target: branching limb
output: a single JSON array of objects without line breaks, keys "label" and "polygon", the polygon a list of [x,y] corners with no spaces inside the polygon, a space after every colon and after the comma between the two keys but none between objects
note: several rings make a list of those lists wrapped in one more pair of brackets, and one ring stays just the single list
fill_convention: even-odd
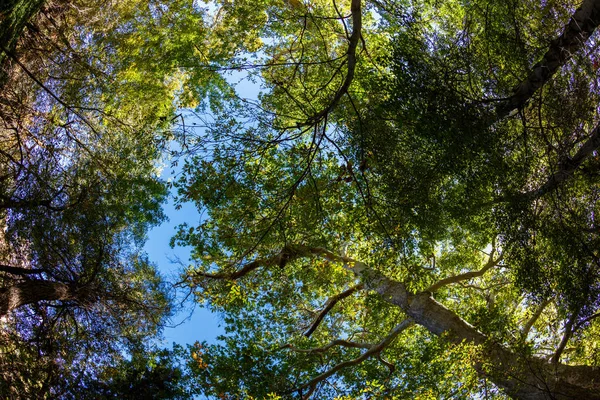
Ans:
[{"label": "branching limb", "polygon": [[413,320],[410,317],[401,322],[382,340],[377,344],[370,348],[360,356],[354,359],[342,362],[329,369],[293,391],[299,391],[306,388],[314,388],[319,383],[345,368],[359,364],[371,357],[377,355],[389,345],[400,333],[414,324]]},{"label": "branching limb", "polygon": [[330,349],[336,346],[339,346],[351,348],[360,348],[369,349],[373,347],[373,345],[368,343],[361,343],[349,341],[348,340],[336,339],[324,346],[316,348],[302,349],[289,344],[284,345],[279,349],[289,349],[296,352],[314,354],[319,354],[327,352]]},{"label": "branching limb", "polygon": [[351,3],[352,25],[352,32],[348,39],[349,41],[346,64],[347,64],[347,72],[344,81],[335,94],[327,106],[325,107],[319,112],[311,117],[303,124],[299,124],[300,126],[305,125],[313,125],[318,123],[324,119],[335,107],[347,92],[351,84],[354,77],[357,61],[357,57],[356,53],[358,45],[361,39],[362,19],[361,0],[352,0]]},{"label": "branching limb", "polygon": [[600,313],[596,313],[587,318],[586,318],[578,323],[575,328],[574,330],[577,330],[584,326],[587,323],[599,317],[600,317]]},{"label": "branching limb", "polygon": [[541,315],[544,309],[550,304],[551,300],[552,299],[548,299],[540,304],[539,305],[532,316],[531,317],[526,323],[523,328],[521,332],[523,338],[527,338],[529,332],[533,326],[534,324]]},{"label": "branching limb", "polygon": [[575,12],[559,37],[551,41],[549,48],[541,60],[533,66],[526,79],[521,82],[515,89],[512,96],[496,107],[497,118],[500,119],[510,114],[513,110],[522,108],[536,91],[546,83],[571,56],[582,48],[585,42],[592,34],[600,23],[600,0],[584,0]]},{"label": "branching limb", "polygon": [[[302,258],[307,258],[316,256],[332,262],[337,262],[345,264],[347,269],[359,274],[363,270],[367,268],[365,264],[347,257],[337,255],[326,249],[319,247],[312,247],[301,245],[290,245],[284,247],[279,253],[267,258],[262,258],[246,263],[238,270],[231,272],[226,271],[213,273],[209,273],[200,271],[193,271],[188,273],[188,277],[192,279],[196,277],[223,280],[234,280],[245,276],[262,266],[278,266],[283,269],[288,262]],[[232,267],[236,264],[230,264],[226,270]],[[357,286],[355,290],[363,289]]]},{"label": "branching limb", "polygon": [[331,262],[336,262],[345,264],[347,269],[359,275],[364,271],[367,270],[367,265],[360,261],[355,260],[349,257],[343,256],[338,255],[324,248],[320,247],[311,247],[307,248],[309,252],[316,256],[320,257]]},{"label": "branching limb", "polygon": [[62,211],[67,207],[63,206],[52,206],[53,199],[38,199],[34,200],[22,199],[17,199],[6,197],[0,195],[0,209],[13,209],[15,210],[32,208],[43,207],[53,211]]},{"label": "branching limb", "polygon": [[386,366],[389,370],[390,375],[395,371],[396,367],[394,364],[384,359],[381,355],[382,354],[378,354],[377,357],[377,358],[382,364],[386,365]]},{"label": "branching limb", "polygon": [[552,364],[557,364],[559,361],[561,356],[565,349],[567,344],[571,337],[573,333],[573,328],[577,313],[573,313],[573,314],[567,322],[565,326],[565,330],[562,339],[557,348],[556,351],[549,361]]},{"label": "branching limb", "polygon": [[364,288],[364,284],[359,284],[350,288],[343,292],[331,297],[327,300],[326,305],[304,334],[305,337],[310,337],[312,333],[316,330],[324,318],[335,305],[340,301],[358,291]]},{"label": "branching limb", "polygon": [[35,269],[19,267],[11,266],[2,264],[1,266],[0,264],[0,271],[2,272],[6,272],[15,275],[26,275],[39,274],[45,272],[43,269]]},{"label": "branching limb", "polygon": [[[66,103],[56,94],[48,87],[43,83],[18,59],[14,53],[6,49],[4,46],[0,45],[0,50],[4,51],[25,73],[28,76],[41,88],[51,97],[67,110],[72,112],[84,123],[89,127],[92,132],[98,136],[100,136],[98,132],[87,118],[79,113],[71,106]],[[92,154],[88,147],[81,142],[78,138],[72,137],[73,140],[86,151],[91,154]]]},{"label": "branching limb", "polygon": [[433,293],[445,286],[456,283],[482,276],[490,269],[498,265],[502,261],[503,257],[502,255],[495,259],[494,258],[494,253],[493,250],[485,266],[481,269],[477,271],[473,271],[445,278],[439,281],[431,286],[424,291],[428,292]]},{"label": "branching limb", "polygon": [[600,124],[593,129],[589,138],[582,146],[572,158],[570,158],[565,162],[560,163],[558,171],[551,175],[543,185],[537,189],[522,194],[523,198],[529,201],[534,200],[555,189],[561,184],[573,176],[574,172],[580,167],[582,163],[594,153],[600,146]]},{"label": "branching limb", "polygon": [[194,271],[190,273],[191,277],[199,277],[222,280],[235,280],[245,276],[262,266],[278,266],[282,268],[290,261],[310,255],[303,252],[304,246],[290,246],[292,245],[284,247],[282,251],[270,257],[258,259],[245,264],[241,269],[233,272],[227,272],[209,273],[198,271]]}]

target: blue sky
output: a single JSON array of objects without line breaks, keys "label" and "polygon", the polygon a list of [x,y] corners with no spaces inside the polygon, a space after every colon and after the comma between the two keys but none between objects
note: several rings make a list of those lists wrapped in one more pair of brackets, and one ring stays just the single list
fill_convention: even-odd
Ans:
[{"label": "blue sky", "polygon": [[[192,204],[184,204],[180,210],[175,209],[172,198],[164,206],[164,210],[169,220],[151,230],[144,248],[152,262],[156,264],[160,272],[172,282],[178,282],[181,271],[189,264],[190,249],[182,247],[171,248],[168,243],[175,232],[177,226],[185,222],[192,226],[197,226],[200,222],[200,215]],[[169,345],[173,342],[184,345],[194,343],[195,341],[215,343],[217,336],[224,333],[224,329],[219,326],[221,317],[194,304],[193,300],[190,296],[184,310],[175,316],[172,321],[172,327],[167,327],[164,332],[164,344]],[[256,101],[258,97],[259,84],[248,80],[246,71],[232,71],[225,78],[236,87],[237,92],[241,97]],[[180,172],[183,159],[179,161],[179,167],[173,168],[165,167],[160,178],[165,180],[172,179]],[[182,113],[186,118],[185,122],[186,126],[193,126],[191,114],[182,109]]]},{"label": "blue sky", "polygon": [[[169,243],[170,239],[175,233],[176,226],[184,222],[193,225],[199,222],[200,217],[194,206],[186,203],[180,210],[176,210],[171,198],[164,208],[169,220],[151,230],[144,249],[148,254],[151,261],[157,265],[162,274],[172,282],[179,281],[179,276],[185,265],[189,264],[190,249],[182,247],[170,248]],[[214,343],[218,335],[223,333],[223,329],[219,327],[219,316],[194,304],[192,297],[187,301],[186,308],[173,317],[171,327],[167,327],[164,332],[164,345],[170,345],[173,341],[180,344],[193,343],[197,341],[206,341]],[[170,178],[171,168],[166,168],[163,172],[163,179]]]}]

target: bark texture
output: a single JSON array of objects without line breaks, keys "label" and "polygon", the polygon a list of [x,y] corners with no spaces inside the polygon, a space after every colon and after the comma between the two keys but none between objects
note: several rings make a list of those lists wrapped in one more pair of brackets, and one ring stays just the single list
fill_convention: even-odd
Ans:
[{"label": "bark texture", "polygon": [[524,357],[509,350],[500,344],[494,343],[488,337],[448,308],[436,301],[428,291],[414,295],[409,292],[404,284],[390,279],[372,270],[366,270],[361,266],[361,274],[368,283],[367,287],[377,292],[387,301],[400,307],[416,323],[438,336],[444,334],[446,339],[456,343],[467,342],[482,346],[483,352],[482,361],[475,366],[479,373],[486,376],[513,398],[531,400],[554,399],[558,400],[575,399],[600,400],[600,368],[587,366],[571,366],[560,364],[553,364],[535,357]]},{"label": "bark texture", "polygon": [[7,76],[3,68],[7,58],[7,52],[14,52],[17,42],[22,33],[24,28],[29,20],[37,13],[46,0],[2,0],[0,3],[0,89],[6,82]]},{"label": "bark texture", "polygon": [[559,37],[551,42],[549,48],[541,60],[533,66],[526,79],[521,82],[515,89],[512,96],[498,106],[496,110],[498,120],[510,114],[513,110],[522,108],[536,91],[545,84],[568,59],[576,52],[582,48],[585,42],[592,34],[600,23],[600,0],[584,0],[580,7],[575,12]]},{"label": "bark texture", "polygon": [[27,280],[13,284],[5,288],[0,291],[0,316],[5,316],[10,312],[24,305],[44,301],[62,300],[62,301],[75,299],[78,295],[76,291],[69,285],[64,283],[39,280]]}]

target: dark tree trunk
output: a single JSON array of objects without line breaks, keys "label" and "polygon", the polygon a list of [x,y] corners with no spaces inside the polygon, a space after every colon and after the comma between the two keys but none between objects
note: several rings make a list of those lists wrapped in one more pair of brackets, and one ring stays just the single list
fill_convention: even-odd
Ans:
[{"label": "dark tree trunk", "polygon": [[18,40],[22,33],[25,26],[44,4],[45,0],[2,0],[0,3],[0,89],[6,82],[7,76],[4,67],[5,63],[8,58],[7,52],[14,52]]},{"label": "dark tree trunk", "polygon": [[10,312],[24,305],[30,304],[42,301],[64,300],[72,300],[76,298],[77,294],[70,285],[64,283],[40,280],[25,280],[6,287],[0,291],[0,316],[6,315]]}]

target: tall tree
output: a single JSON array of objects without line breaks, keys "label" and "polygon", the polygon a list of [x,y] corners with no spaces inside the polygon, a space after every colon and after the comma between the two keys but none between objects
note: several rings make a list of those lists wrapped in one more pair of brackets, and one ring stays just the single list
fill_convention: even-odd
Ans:
[{"label": "tall tree", "polygon": [[254,64],[231,64],[231,68],[247,68],[265,87],[257,103],[234,98],[217,102],[213,109],[215,123],[181,144],[192,151],[178,184],[180,202],[193,201],[206,217],[198,227],[182,225],[172,244],[193,245],[193,261],[184,278],[201,303],[223,314],[227,329],[220,345],[190,348],[192,365],[207,394],[224,397],[356,398],[361,396],[417,398],[513,397],[527,399],[600,398],[597,342],[600,283],[596,213],[598,159],[596,27],[600,24],[600,1],[586,0],[578,5],[560,1],[469,2],[350,1],[262,2],[247,10],[244,2],[216,2],[216,20],[225,21],[243,11],[252,17],[266,15],[252,36],[263,40]]},{"label": "tall tree", "polygon": [[[132,12],[130,3],[116,5],[108,2],[100,5],[87,2],[45,2],[16,1],[3,4],[1,48],[4,78],[0,103],[0,315],[2,321],[0,398],[74,398],[91,388],[89,381],[104,382],[107,368],[118,363],[125,354],[143,351],[148,341],[156,339],[172,312],[173,299],[164,280],[141,250],[147,230],[164,219],[161,204],[166,195],[166,186],[158,177],[157,164],[174,119],[175,93],[179,88],[176,74],[168,75],[164,69],[148,78],[135,99],[132,87],[141,83],[125,75],[135,61],[122,60],[124,46],[132,51],[140,48],[127,43],[125,37],[139,35],[141,28],[131,24],[135,18],[150,20],[157,15]],[[109,37],[103,36],[100,27],[116,31]]]}]

